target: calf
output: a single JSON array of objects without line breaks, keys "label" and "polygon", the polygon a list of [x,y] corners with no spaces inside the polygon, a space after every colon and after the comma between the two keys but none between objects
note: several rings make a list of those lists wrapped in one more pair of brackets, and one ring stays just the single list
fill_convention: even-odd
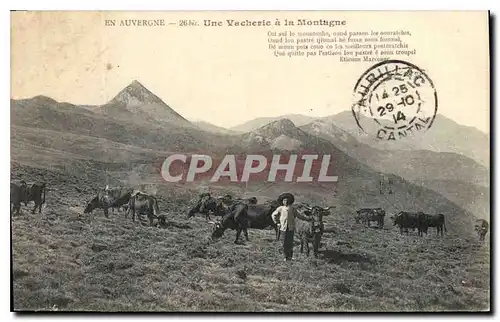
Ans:
[{"label": "calf", "polygon": [[306,248],[307,256],[309,256],[310,252],[309,243],[312,243],[314,256],[316,258],[318,257],[319,249],[320,244],[322,236],[324,232],[324,227],[323,216],[327,216],[330,214],[328,210],[318,206],[314,206],[305,211],[308,220],[304,220],[300,218],[296,218],[295,228],[295,232],[299,238],[301,247],[300,252],[303,253],[303,248],[305,244]]}]

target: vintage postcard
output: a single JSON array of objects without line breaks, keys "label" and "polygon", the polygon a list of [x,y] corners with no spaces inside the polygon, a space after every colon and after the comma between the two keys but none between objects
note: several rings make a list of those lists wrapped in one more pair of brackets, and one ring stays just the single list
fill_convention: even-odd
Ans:
[{"label": "vintage postcard", "polygon": [[11,165],[10,199],[12,262],[12,311],[187,312],[395,312],[490,311],[490,103],[489,12],[483,11],[30,11],[12,11],[11,16],[11,98],[10,103]]}]

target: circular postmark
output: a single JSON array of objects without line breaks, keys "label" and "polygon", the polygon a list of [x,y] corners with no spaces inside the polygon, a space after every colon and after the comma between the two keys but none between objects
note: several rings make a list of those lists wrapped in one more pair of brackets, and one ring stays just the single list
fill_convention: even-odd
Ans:
[{"label": "circular postmark", "polygon": [[358,125],[365,133],[370,134],[381,140],[398,140],[427,131],[433,124],[437,111],[438,105],[437,94],[433,82],[424,71],[412,64],[401,60],[388,60],[376,64],[367,70],[359,79],[354,88],[354,103],[352,107],[353,115]]}]

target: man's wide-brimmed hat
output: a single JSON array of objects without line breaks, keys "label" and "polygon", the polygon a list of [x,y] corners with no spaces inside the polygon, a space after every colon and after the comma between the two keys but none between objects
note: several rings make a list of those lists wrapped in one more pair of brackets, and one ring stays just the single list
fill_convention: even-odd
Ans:
[{"label": "man's wide-brimmed hat", "polygon": [[288,205],[290,205],[294,203],[295,199],[293,195],[293,194],[286,192],[288,193],[283,193],[279,196],[277,200],[280,206],[281,205],[283,204],[283,199],[285,199],[285,197],[288,201]]}]

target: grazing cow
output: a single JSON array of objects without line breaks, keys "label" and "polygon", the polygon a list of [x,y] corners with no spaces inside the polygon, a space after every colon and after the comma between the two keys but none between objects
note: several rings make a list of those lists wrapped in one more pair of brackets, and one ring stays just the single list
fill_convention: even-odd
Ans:
[{"label": "grazing cow", "polygon": [[314,257],[317,258],[319,251],[319,247],[324,230],[323,216],[327,216],[330,214],[329,209],[332,207],[324,208],[318,206],[306,207],[305,215],[310,219],[306,221],[296,217],[295,231],[299,238],[301,247],[300,252],[303,253],[303,247],[305,243],[307,255],[308,257],[310,252],[309,243],[311,242],[313,246]]},{"label": "grazing cow", "polygon": [[204,193],[200,194],[199,199],[195,206],[189,210],[188,215],[187,213],[187,218],[191,218],[193,216],[197,213],[200,213],[205,214],[206,220],[210,220],[210,213],[214,213],[216,210],[218,202],[218,200],[210,195],[210,193]]},{"label": "grazing cow", "polygon": [[112,200],[111,207],[112,208],[118,208],[128,204],[131,197],[131,196],[137,191],[132,188],[125,187],[121,187],[109,188],[108,185],[105,190],[105,194]]},{"label": "grazing cow", "polygon": [[208,222],[215,225],[212,234],[212,239],[217,239],[221,237],[226,229],[237,229],[236,244],[237,242],[242,230],[244,232],[248,241],[248,236],[246,230],[247,228],[260,229],[266,229],[267,227],[271,227],[275,230],[276,236],[276,240],[279,240],[278,227],[273,221],[271,216],[274,211],[279,205],[277,201],[273,201],[263,204],[250,204],[239,202],[234,203],[228,207],[219,202],[216,213],[224,217],[222,220],[215,222]]},{"label": "grazing cow", "polygon": [[25,197],[27,186],[26,182],[23,180],[12,180],[10,186],[10,201],[11,207],[10,211],[11,215],[14,211],[17,215],[19,215],[21,204],[25,199]]},{"label": "grazing cow", "polygon": [[408,229],[410,228],[414,229],[419,227],[418,219],[418,215],[417,213],[402,211],[396,215],[390,218],[394,219],[393,220],[394,226],[398,225],[400,229],[401,234],[403,234],[403,229],[408,235]]},{"label": "grazing cow", "polygon": [[236,237],[234,243],[238,243],[241,233],[243,230],[246,240],[249,241],[248,233],[247,230],[249,227],[248,205],[244,203],[238,203],[231,206],[221,220],[216,222],[209,222],[214,225],[212,233],[212,239],[217,239],[221,237],[226,229],[231,229],[236,230]]},{"label": "grazing cow", "polygon": [[489,229],[489,225],[487,221],[483,219],[478,219],[476,222],[475,226],[475,230],[479,237],[480,242],[484,242],[485,238],[486,235]]},{"label": "grazing cow", "polygon": [[357,210],[354,218],[355,218],[356,223],[360,223],[361,222],[368,225],[368,227],[370,227],[370,223],[373,221],[377,222],[377,226],[382,229],[384,225],[385,212],[386,211],[379,207],[380,208],[364,208]]},{"label": "grazing cow", "polygon": [[108,209],[122,206],[128,203],[135,189],[123,187],[109,188],[106,189],[101,190],[103,191],[98,192],[96,196],[89,202],[84,211],[84,214],[91,213],[95,209],[103,209],[106,217],[108,217]]},{"label": "grazing cow", "polygon": [[153,226],[155,218],[161,221],[159,217],[159,209],[157,200],[155,197],[139,191],[135,191],[131,197],[129,201],[129,205],[128,212],[132,212],[132,220],[135,222],[136,213],[140,221],[141,219],[141,215],[146,215],[150,221],[150,225]]}]

